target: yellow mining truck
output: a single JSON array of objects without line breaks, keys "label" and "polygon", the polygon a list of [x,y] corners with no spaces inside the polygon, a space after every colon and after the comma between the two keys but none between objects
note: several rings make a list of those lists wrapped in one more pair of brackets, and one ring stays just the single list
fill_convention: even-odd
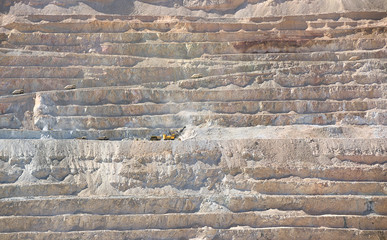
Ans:
[{"label": "yellow mining truck", "polygon": [[163,140],[175,140],[176,134],[173,134],[169,135],[163,134]]},{"label": "yellow mining truck", "polygon": [[165,134],[162,135],[162,138],[159,136],[151,136],[150,139],[152,141],[158,141],[162,139],[164,140],[174,140],[183,132],[186,127],[184,127],[180,130],[171,131],[170,130],[169,135]]},{"label": "yellow mining truck", "polygon": [[157,141],[161,140],[161,137],[159,136],[151,136],[150,140],[153,141]]}]

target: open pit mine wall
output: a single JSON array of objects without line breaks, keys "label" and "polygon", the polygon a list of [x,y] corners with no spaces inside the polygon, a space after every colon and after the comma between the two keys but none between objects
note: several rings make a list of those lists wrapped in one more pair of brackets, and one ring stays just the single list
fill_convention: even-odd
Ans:
[{"label": "open pit mine wall", "polygon": [[384,11],[387,9],[387,2],[383,0],[311,0],[307,1],[285,0],[133,0],[55,0],[3,0],[0,4],[0,11],[16,15],[37,14],[95,14],[99,13],[112,14],[139,15],[163,15],[165,16],[178,15],[186,16],[190,15],[219,17],[217,16],[227,15],[233,17],[246,17],[275,15],[279,16],[288,15],[299,15],[317,13],[327,13],[353,11],[373,11],[371,10]]},{"label": "open pit mine wall", "polygon": [[[288,239],[387,239],[387,134],[386,1],[372,0],[309,0],[163,1],[20,0],[16,1],[4,0],[0,4],[0,49],[0,239]],[[187,126],[178,141],[149,141],[150,136],[163,134]],[[11,94],[21,87],[24,94]]]},{"label": "open pit mine wall", "polygon": [[[386,194],[385,184],[386,176],[385,168],[386,150],[384,139],[340,139],[281,139],[193,140],[164,142],[138,141],[99,141],[38,139],[26,140],[14,139],[0,140],[0,184],[19,183],[12,188],[0,188],[2,198],[23,196],[31,186],[22,184],[40,182],[42,188],[28,193],[37,196],[49,194],[61,195],[70,190],[72,195],[88,196],[93,195],[114,195],[179,193],[179,192],[209,194],[235,190],[246,194],[255,191],[265,194],[283,194],[329,195],[334,194],[342,195],[361,192],[365,194],[374,195]],[[329,206],[324,205],[324,209],[317,210],[318,206],[314,206],[309,209],[301,209],[311,214],[328,214],[340,210],[341,206]],[[363,215],[367,210],[367,206],[352,205],[341,210]],[[386,199],[382,198],[380,202],[376,202],[374,211],[378,214],[387,214]],[[61,183],[65,189],[57,189]],[[51,186],[44,183],[57,183]]]}]

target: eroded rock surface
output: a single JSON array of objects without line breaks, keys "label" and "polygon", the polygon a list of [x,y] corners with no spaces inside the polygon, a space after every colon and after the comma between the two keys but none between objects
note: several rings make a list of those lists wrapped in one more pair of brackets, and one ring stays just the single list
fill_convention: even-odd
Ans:
[{"label": "eroded rock surface", "polygon": [[10,11],[10,13],[18,15],[33,14],[87,14],[102,13],[109,14],[114,13],[136,15],[155,15],[172,16],[183,15],[206,16],[214,16],[218,17],[223,15],[241,17],[265,16],[302,15],[316,13],[329,13],[349,11],[357,11],[370,10],[385,11],[387,7],[387,3],[382,0],[369,0],[365,1],[357,0],[348,1],[334,0],[312,0],[306,1],[284,0],[178,0],[136,0],[132,1],[120,0],[19,0],[4,0],[0,5],[0,11]]},{"label": "eroded rock surface", "polygon": [[[0,239],[338,239],[384,239],[387,235],[387,96],[386,1],[365,1],[187,0],[178,1],[160,0],[125,1],[121,0],[31,0],[9,1],[0,2],[0,11],[6,13],[0,16]],[[150,137],[180,132],[175,140],[150,141]]]}]

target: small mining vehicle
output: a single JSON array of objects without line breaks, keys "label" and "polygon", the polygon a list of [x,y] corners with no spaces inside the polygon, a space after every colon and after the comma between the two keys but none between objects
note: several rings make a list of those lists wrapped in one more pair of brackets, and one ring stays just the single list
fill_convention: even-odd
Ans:
[{"label": "small mining vehicle", "polygon": [[163,140],[175,140],[176,136],[175,134],[167,135],[168,134],[163,134]]},{"label": "small mining vehicle", "polygon": [[183,128],[179,130],[171,131],[170,130],[169,135],[165,134],[162,135],[162,137],[158,136],[151,136],[150,139],[152,141],[158,141],[162,139],[165,140],[174,140],[180,136],[182,132],[183,132],[186,127],[184,126]]}]

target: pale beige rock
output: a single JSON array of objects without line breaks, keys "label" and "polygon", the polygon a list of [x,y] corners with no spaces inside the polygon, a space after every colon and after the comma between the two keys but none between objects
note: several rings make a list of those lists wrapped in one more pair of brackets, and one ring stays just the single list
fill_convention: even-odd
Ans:
[{"label": "pale beige rock", "polygon": [[243,3],[246,1],[244,0],[210,0],[206,1],[196,0],[183,0],[183,5],[189,9],[196,10],[206,10],[204,11],[216,10],[221,11],[232,10],[238,7]]},{"label": "pale beige rock", "polygon": [[351,61],[360,60],[360,57],[358,56],[353,56],[348,59]]},{"label": "pale beige rock", "polygon": [[[125,1],[121,0],[22,0],[0,2],[0,11],[9,14],[0,16],[0,239],[362,239],[384,239],[387,235],[387,163],[386,26],[386,4],[382,1],[363,1],[191,0],[178,1],[160,0]],[[175,140],[162,140],[162,136],[179,133]],[[23,89],[25,94],[11,95],[15,89]],[[150,141],[151,136],[159,137],[161,141]]]},{"label": "pale beige rock", "polygon": [[24,89],[17,89],[12,92],[13,95],[24,94]]},{"label": "pale beige rock", "polygon": [[73,85],[67,85],[63,88],[66,90],[71,90],[76,89],[76,85],[72,84]]},{"label": "pale beige rock", "polygon": [[[5,0],[0,9],[7,9],[11,8],[11,13],[18,15],[33,14],[51,14],[55,13],[60,14],[94,14],[109,13],[115,11],[121,14],[145,15],[149,15],[180,16],[184,15],[203,16],[221,16],[225,14],[229,16],[245,17],[293,15],[300,15],[320,13],[328,13],[371,10],[385,11],[387,8],[386,2],[382,0],[365,1],[355,0],[350,1],[326,0],[292,1],[266,0],[185,0],[177,3],[171,0],[139,0],[131,1],[130,5],[126,1],[116,0],[31,0],[16,0],[18,1]],[[161,4],[166,6],[159,6]]]}]

